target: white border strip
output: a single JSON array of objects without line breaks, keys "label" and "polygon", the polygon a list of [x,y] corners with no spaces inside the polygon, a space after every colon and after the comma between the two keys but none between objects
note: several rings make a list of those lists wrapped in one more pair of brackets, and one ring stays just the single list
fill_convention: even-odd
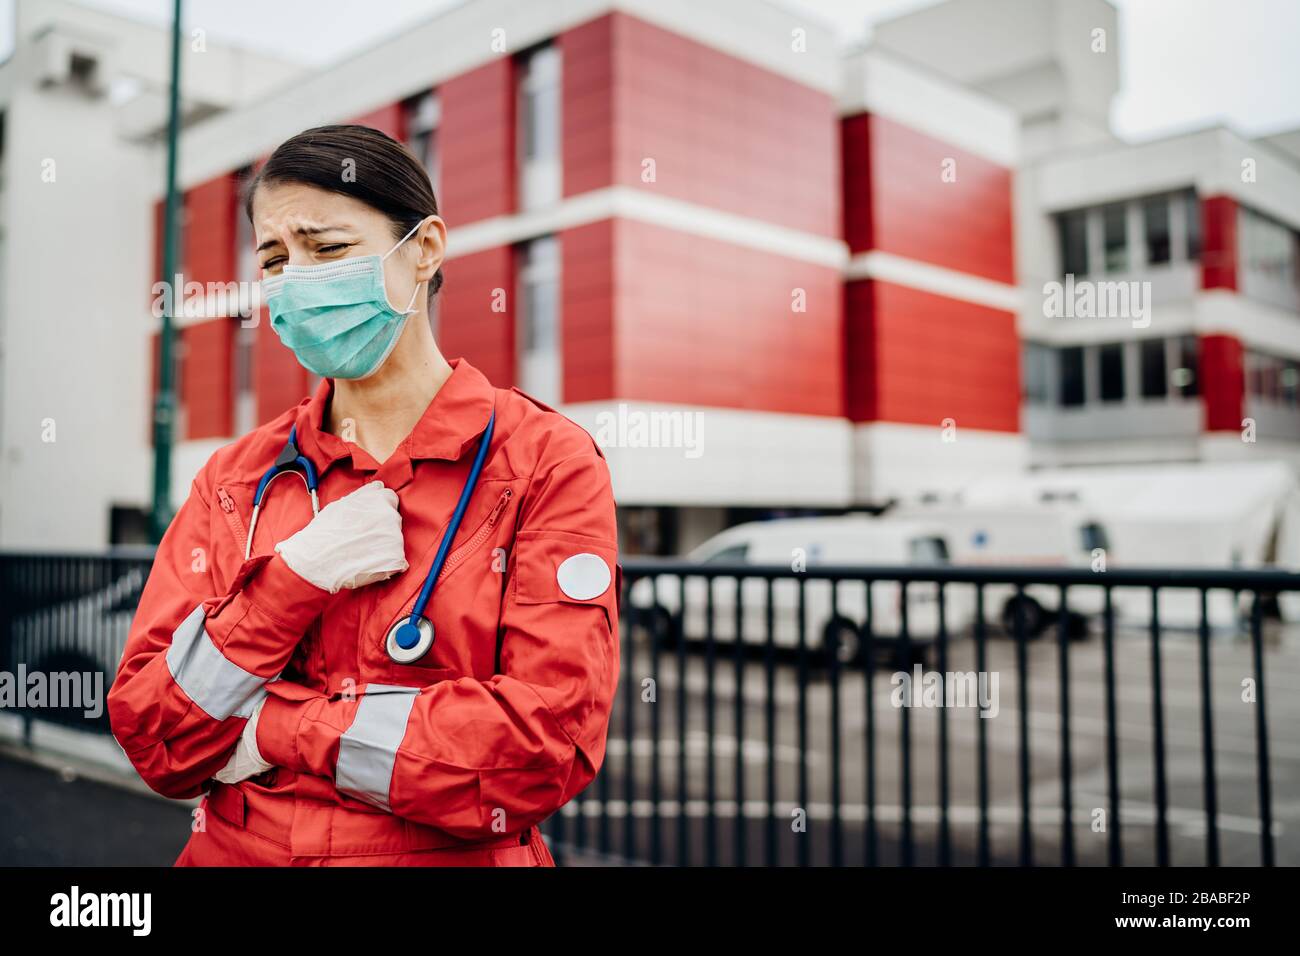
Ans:
[{"label": "white border strip", "polygon": [[871,251],[853,256],[846,269],[846,280],[875,279],[1015,313],[1023,307],[1024,292],[1019,287],[971,275],[931,264],[881,251]]},{"label": "white border strip", "polygon": [[895,59],[878,49],[872,49],[844,60],[844,90],[839,103],[840,115],[845,116],[866,112],[881,116],[942,142],[970,152],[1004,167],[1016,167],[1020,152],[1018,119],[1013,111],[969,88]]},{"label": "white border strip", "polygon": [[447,245],[447,260],[606,219],[621,217],[841,270],[848,260],[848,245],[842,240],[808,233],[625,186],[615,186],[595,190],[564,200],[549,209],[495,217],[449,230]]}]

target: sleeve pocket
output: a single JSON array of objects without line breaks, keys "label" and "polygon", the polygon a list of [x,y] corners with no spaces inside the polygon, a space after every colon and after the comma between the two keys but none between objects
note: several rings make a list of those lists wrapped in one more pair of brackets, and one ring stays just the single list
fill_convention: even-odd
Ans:
[{"label": "sleeve pocket", "polygon": [[521,531],[516,538],[514,579],[514,598],[520,604],[564,603],[604,606],[611,622],[616,620],[621,575],[615,542],[568,532]]}]

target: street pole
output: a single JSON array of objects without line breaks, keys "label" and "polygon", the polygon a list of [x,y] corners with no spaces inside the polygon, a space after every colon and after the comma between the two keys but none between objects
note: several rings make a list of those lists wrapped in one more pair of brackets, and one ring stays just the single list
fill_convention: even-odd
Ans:
[{"label": "street pole", "polygon": [[183,284],[174,282],[177,264],[177,222],[179,211],[179,199],[176,186],[178,143],[180,120],[180,67],[182,0],[174,0],[172,31],[167,158],[163,251],[163,282],[172,284],[171,295],[165,296],[160,335],[158,387],[153,409],[154,464],[153,481],[153,498],[150,523],[152,539],[158,542],[172,519],[170,496],[173,426],[176,406],[173,367],[174,314],[183,293]]}]

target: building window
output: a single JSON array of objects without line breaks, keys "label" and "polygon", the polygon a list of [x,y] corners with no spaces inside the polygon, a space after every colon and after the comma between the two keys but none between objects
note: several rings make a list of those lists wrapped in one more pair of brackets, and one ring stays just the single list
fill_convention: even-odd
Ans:
[{"label": "building window", "polygon": [[1246,388],[1249,395],[1259,397],[1263,396],[1261,356],[1248,352],[1245,357],[1246,365]]},{"label": "building window", "polygon": [[1178,364],[1172,373],[1173,383],[1177,394],[1182,397],[1194,397],[1199,394],[1198,379],[1198,359],[1199,353],[1197,337],[1193,335],[1181,336],[1175,344]]},{"label": "building window", "polygon": [[[243,435],[256,427],[256,401],[254,381],[254,350],[257,329],[254,320],[260,308],[259,300],[245,292],[260,279],[260,268],[255,248],[256,242],[253,226],[240,208],[236,213],[236,228],[235,233],[237,278],[240,283],[240,308],[234,320],[231,375],[233,406],[231,422],[234,436]],[[252,169],[240,170],[238,181],[242,187],[252,175]]]},{"label": "building window", "polygon": [[1050,369],[1049,364],[1053,353],[1050,348],[1034,343],[1026,343],[1023,353],[1024,368],[1022,378],[1023,397],[1025,401],[1034,404],[1045,404],[1050,401],[1049,386]]},{"label": "building window", "polygon": [[1082,406],[1085,400],[1084,373],[1084,351],[1082,347],[1075,346],[1061,349],[1059,353],[1060,360],[1059,395],[1060,405],[1067,407]]},{"label": "building window", "polygon": [[1088,273],[1086,223],[1087,217],[1085,209],[1061,214],[1058,218],[1059,241],[1063,275],[1083,276]]},{"label": "building window", "polygon": [[1169,200],[1167,196],[1157,196],[1145,200],[1143,204],[1143,220],[1147,262],[1152,265],[1167,263],[1171,260],[1171,245]]},{"label": "building window", "polygon": [[1185,218],[1187,233],[1187,258],[1192,261],[1197,261],[1201,253],[1201,212],[1199,200],[1194,190],[1188,190],[1181,194],[1185,209]]},{"label": "building window", "polygon": [[1145,339],[1140,344],[1141,395],[1145,398],[1166,398],[1168,394],[1166,359],[1166,344],[1164,339]]},{"label": "building window", "polygon": [[1296,246],[1294,234],[1286,226],[1243,206],[1242,211],[1242,241],[1244,266],[1265,276],[1274,283],[1290,282],[1296,270]]},{"label": "building window", "polygon": [[1118,342],[1099,346],[1100,384],[1100,397],[1102,402],[1121,402],[1124,398],[1124,376],[1123,345]]},{"label": "building window", "polygon": [[1282,386],[1282,401],[1294,409],[1300,401],[1300,366],[1293,362],[1288,362],[1283,365],[1278,384]]},{"label": "building window", "polygon": [[1103,232],[1103,247],[1105,271],[1109,273],[1126,271],[1129,267],[1127,239],[1127,206],[1122,203],[1107,205],[1102,210]]},{"label": "building window", "polygon": [[438,129],[441,117],[440,101],[437,93],[430,91],[412,98],[403,105],[406,113],[405,124],[409,148],[419,161],[428,175],[436,197],[440,196],[440,152],[438,146]]},{"label": "building window", "polygon": [[256,397],[254,383],[254,353],[257,328],[239,321],[233,329],[234,340],[232,350],[232,390],[234,398],[233,421],[233,434],[242,436],[256,427]]},{"label": "building window", "polygon": [[521,389],[548,405],[561,402],[561,350],[559,320],[559,248],[555,236],[544,236],[523,245],[520,250],[519,293],[520,308],[519,365],[518,375]]},{"label": "building window", "polygon": [[1247,352],[1245,359],[1247,370],[1247,389],[1251,397],[1272,404],[1292,409],[1300,408],[1300,362],[1263,353]]},{"label": "building window", "polygon": [[525,210],[551,205],[559,200],[561,189],[560,52],[554,45],[546,45],[522,56],[518,94],[520,205]]}]

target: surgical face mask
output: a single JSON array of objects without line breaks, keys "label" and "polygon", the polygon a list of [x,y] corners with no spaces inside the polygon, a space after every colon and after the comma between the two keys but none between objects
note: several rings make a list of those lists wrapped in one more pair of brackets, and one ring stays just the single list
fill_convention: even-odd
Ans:
[{"label": "surgical face mask", "polygon": [[261,284],[274,331],[304,367],[324,378],[361,379],[375,373],[395,347],[409,315],[418,310],[413,307],[423,281],[418,283],[405,311],[397,311],[388,302],[385,281],[384,262],[419,228],[418,224],[382,256],[371,255],[308,266],[285,265],[280,274],[265,278]]}]

